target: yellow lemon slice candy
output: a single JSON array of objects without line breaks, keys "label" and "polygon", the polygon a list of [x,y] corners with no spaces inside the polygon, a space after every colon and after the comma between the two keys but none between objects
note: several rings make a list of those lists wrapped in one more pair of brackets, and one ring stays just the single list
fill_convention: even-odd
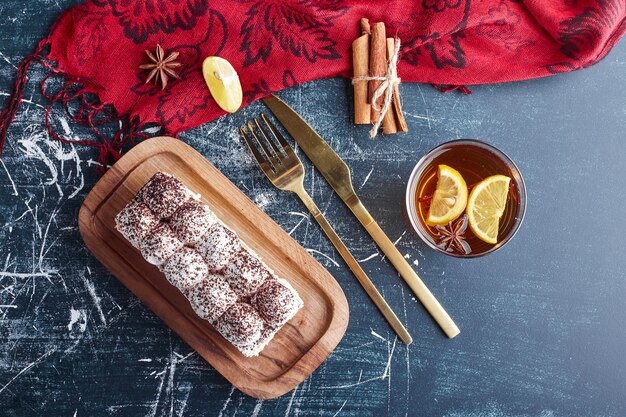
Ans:
[{"label": "yellow lemon slice candy", "polygon": [[438,166],[438,178],[436,188],[431,203],[428,214],[427,223],[431,225],[445,225],[459,217],[465,209],[467,203],[468,191],[465,181],[459,172],[448,166],[443,164]]},{"label": "yellow lemon slice candy", "polygon": [[238,110],[241,106],[243,97],[241,84],[237,73],[231,64],[226,60],[217,56],[210,56],[204,60],[202,68],[203,75],[212,96],[221,109],[227,112],[232,113]]},{"label": "yellow lemon slice candy", "polygon": [[480,239],[488,243],[496,244],[498,235],[499,223],[505,209],[509,190],[510,178],[503,175],[495,175],[487,178],[482,181],[475,186],[470,194],[467,207],[467,212],[469,225],[474,234]]}]

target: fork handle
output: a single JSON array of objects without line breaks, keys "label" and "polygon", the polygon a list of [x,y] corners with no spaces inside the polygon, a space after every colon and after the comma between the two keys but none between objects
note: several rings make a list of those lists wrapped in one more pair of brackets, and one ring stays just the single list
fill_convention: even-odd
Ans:
[{"label": "fork handle", "polygon": [[413,269],[359,200],[349,205],[350,208],[392,264],[426,309],[448,337],[453,338],[461,332],[453,320]]},{"label": "fork handle", "polygon": [[355,276],[365,291],[402,341],[407,344],[412,344],[412,338],[404,326],[361,267],[357,260],[353,256],[349,250],[326,219],[308,193],[301,186],[300,189],[294,190],[304,204],[323,230]]},{"label": "fork handle", "polygon": [[453,338],[459,334],[460,330],[452,319],[420,278],[393,244],[375,221],[365,227],[366,229],[393,265],[410,288],[433,318],[436,321],[448,338]]}]

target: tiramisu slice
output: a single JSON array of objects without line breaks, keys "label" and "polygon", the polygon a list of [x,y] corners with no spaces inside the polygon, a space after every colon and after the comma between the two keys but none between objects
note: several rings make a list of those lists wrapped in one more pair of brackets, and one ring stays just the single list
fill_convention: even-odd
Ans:
[{"label": "tiramisu slice", "polygon": [[214,325],[221,316],[233,305],[237,302],[237,296],[221,275],[209,273],[203,281],[197,284],[187,292],[187,296],[195,312],[201,317],[207,320]]},{"label": "tiramisu slice", "polygon": [[243,249],[233,255],[229,263],[224,269],[224,275],[233,290],[241,297],[247,297],[251,295],[262,285],[264,281],[271,277],[271,274],[267,267],[259,260],[259,258],[252,254],[247,249]]},{"label": "tiramisu slice", "polygon": [[158,171],[145,186],[139,191],[138,195],[152,211],[157,218],[162,219],[167,219],[173,215],[176,210],[191,198],[195,199],[199,199],[199,195],[192,192],[178,179],[172,175]]},{"label": "tiramisu slice", "polygon": [[167,260],[177,251],[183,247],[183,243],[171,229],[167,223],[159,223],[139,244],[139,248],[144,258],[150,263],[157,266],[161,266]]},{"label": "tiramisu slice", "polygon": [[215,223],[208,231],[198,242],[196,246],[198,250],[207,262],[210,268],[215,271],[220,271],[226,266],[234,255],[241,250],[240,240],[234,232],[220,223]]},{"label": "tiramisu slice", "polygon": [[177,234],[184,244],[189,245],[194,245],[199,241],[202,236],[206,234],[210,227],[218,221],[206,205],[194,200],[189,200],[178,208],[171,217],[169,221],[172,228]]},{"label": "tiramisu slice", "polygon": [[170,283],[178,288],[183,294],[187,295],[189,290],[193,287],[205,281],[208,274],[209,269],[206,263],[195,249],[188,247],[183,247],[177,251],[162,265],[161,269]]},{"label": "tiramisu slice", "polygon": [[155,217],[149,207],[137,196],[116,216],[116,222],[117,228],[120,232],[133,246],[138,247],[143,240],[147,237],[149,233],[157,227],[159,223],[159,219]]},{"label": "tiramisu slice", "polygon": [[255,348],[262,334],[265,323],[259,314],[250,304],[243,302],[238,302],[229,308],[216,323],[216,327],[223,337],[234,345],[243,353],[250,356],[258,353]]},{"label": "tiramisu slice", "polygon": [[297,293],[289,283],[282,279],[278,278],[271,278],[266,281],[251,298],[251,303],[271,328],[278,328],[285,324],[302,305],[302,302]]},{"label": "tiramisu slice", "polygon": [[213,325],[220,334],[246,356],[257,356],[285,323],[295,316],[303,304],[295,289],[286,281],[276,276],[253,251],[240,240],[236,233],[222,223],[205,204],[199,201],[201,196],[192,192],[179,180],[170,174],[157,172],[116,217],[116,228],[134,246],[139,249],[148,262],[159,267],[169,282],[187,298],[196,314]]}]

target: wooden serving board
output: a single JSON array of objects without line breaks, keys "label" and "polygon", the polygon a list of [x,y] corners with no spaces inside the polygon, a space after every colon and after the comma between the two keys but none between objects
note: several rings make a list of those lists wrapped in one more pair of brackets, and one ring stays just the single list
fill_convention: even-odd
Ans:
[{"label": "wooden serving board", "polygon": [[[165,137],[158,137],[143,142],[136,146],[115,164],[99,181],[86,198],[79,213],[79,229],[86,244],[98,260],[184,340],[229,381],[244,393],[260,399],[273,398],[284,394],[298,385],[320,365],[341,340],[348,324],[348,305],[343,291],[330,273],[210,163],[191,147],[176,139]],[[245,243],[258,254],[277,275],[286,279],[295,287],[304,302],[304,306],[293,319],[284,326],[257,358],[246,358],[206,321],[198,317],[182,294],[170,284],[159,270],[144,260],[139,252],[116,231],[114,217],[158,170],[168,172],[179,178],[193,191],[201,194],[203,199],[222,221],[234,230]]]}]

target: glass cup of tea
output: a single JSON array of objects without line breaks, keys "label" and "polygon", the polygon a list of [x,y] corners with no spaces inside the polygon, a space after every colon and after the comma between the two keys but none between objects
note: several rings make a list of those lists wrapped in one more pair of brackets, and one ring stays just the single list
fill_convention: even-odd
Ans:
[{"label": "glass cup of tea", "polygon": [[[524,217],[526,205],[526,189],[521,173],[513,161],[504,153],[493,146],[481,141],[472,139],[460,139],[441,144],[422,157],[413,170],[407,185],[405,210],[408,220],[415,231],[426,244],[438,251],[451,256],[466,258],[482,256],[491,253],[505,245],[516,233]],[[453,190],[460,188],[454,186],[461,184],[467,189],[459,197],[459,202],[465,198],[467,202],[465,206],[460,203],[455,206],[456,199],[440,191],[434,203],[440,209],[441,201],[449,203],[452,208],[449,212],[453,217],[443,215],[439,218],[430,212],[440,175],[444,176],[449,175],[452,179],[442,181],[440,188],[451,184]],[[489,207],[495,204],[499,207],[496,215]],[[496,196],[492,198],[490,193]]]}]

